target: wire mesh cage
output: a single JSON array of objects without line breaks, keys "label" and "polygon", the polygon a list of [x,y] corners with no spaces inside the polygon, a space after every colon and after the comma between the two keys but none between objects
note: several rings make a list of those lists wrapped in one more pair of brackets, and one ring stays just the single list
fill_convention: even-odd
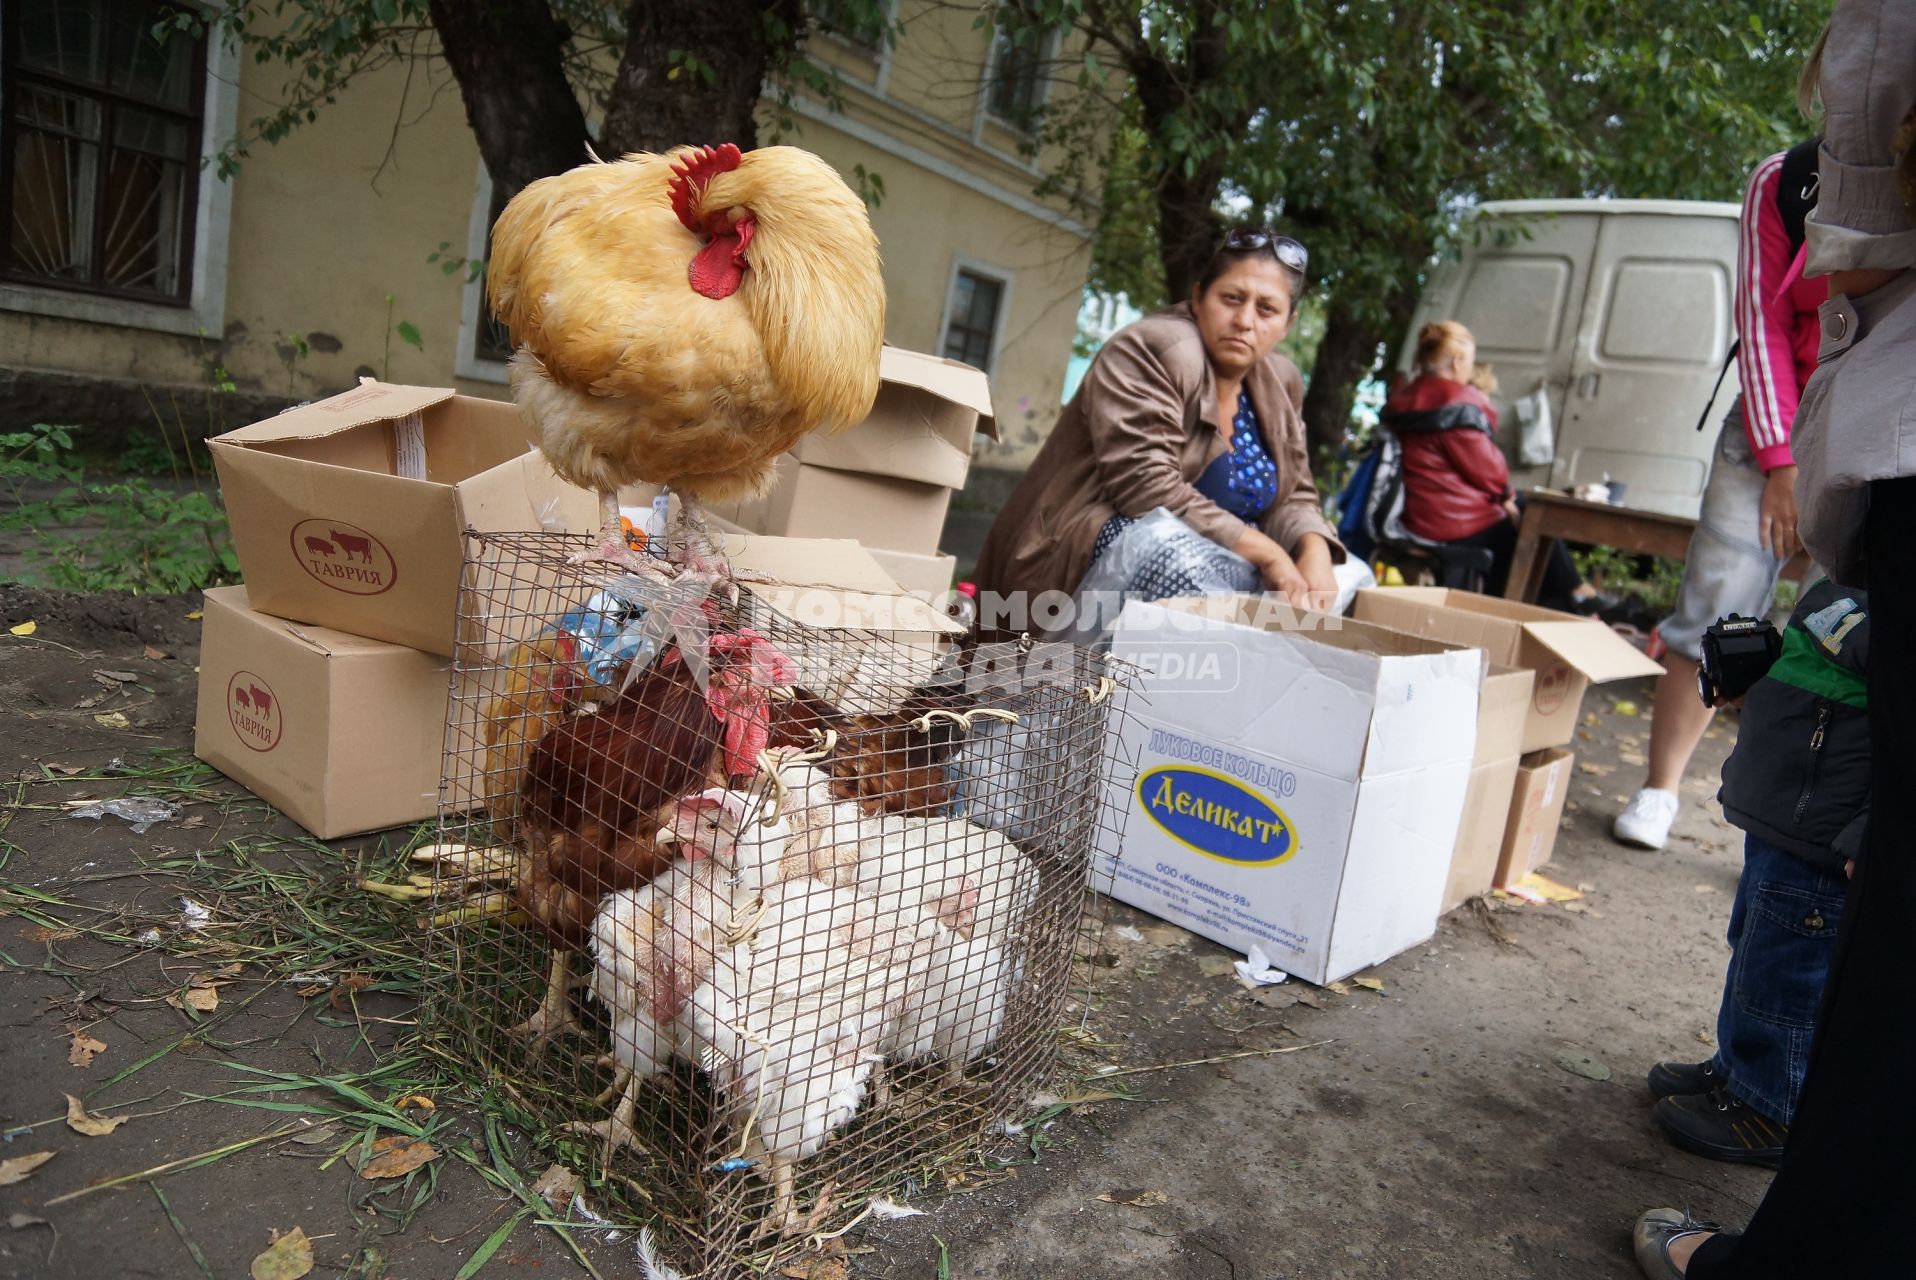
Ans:
[{"label": "wire mesh cage", "polygon": [[1094,849],[1122,818],[1104,793],[1107,734],[1129,691],[1098,654],[1065,645],[992,644],[854,625],[809,601],[687,570],[672,578],[571,562],[585,540],[554,534],[469,535],[429,927],[430,1016],[541,1139],[618,1207],[658,1225],[666,1254],[690,1276],[755,1274],[853,1220],[868,1202],[988,1148],[1053,1071]]}]

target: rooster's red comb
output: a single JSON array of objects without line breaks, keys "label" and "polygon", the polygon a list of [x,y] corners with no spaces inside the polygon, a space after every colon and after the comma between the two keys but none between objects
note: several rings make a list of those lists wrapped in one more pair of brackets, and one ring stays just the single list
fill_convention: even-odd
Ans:
[{"label": "rooster's red comb", "polygon": [[741,162],[741,152],[735,144],[725,143],[715,147],[702,147],[681,158],[671,166],[674,177],[670,184],[672,208],[682,224],[695,234],[706,234],[707,229],[695,216],[694,204],[713,176],[736,169]]}]

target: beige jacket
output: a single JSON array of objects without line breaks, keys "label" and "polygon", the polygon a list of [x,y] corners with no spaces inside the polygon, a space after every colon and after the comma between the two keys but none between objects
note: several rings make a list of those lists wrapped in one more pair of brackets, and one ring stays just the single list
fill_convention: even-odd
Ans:
[{"label": "beige jacket", "polygon": [[1916,475],[1916,212],[1906,207],[1897,185],[1894,140],[1905,116],[1916,106],[1916,4],[1908,0],[1841,0],[1832,19],[1819,86],[1826,113],[1825,140],[1819,155],[1819,201],[1808,225],[1808,270],[1815,273],[1857,268],[1901,269],[1902,274],[1860,297],[1835,296],[1821,307],[1822,340],[1817,371],[1805,388],[1791,434],[1798,465],[1799,534],[1812,557],[1840,584],[1868,587],[1862,541],[1871,481]]},{"label": "beige jacket", "polygon": [[[1093,542],[1113,514],[1138,516],[1162,505],[1213,542],[1231,548],[1247,525],[1198,492],[1194,484],[1213,460],[1227,452],[1230,427],[1217,423],[1215,379],[1189,304],[1179,304],[1146,317],[1115,334],[1098,353],[1082,384],[989,532],[975,576],[982,593],[1073,592],[1089,565]],[[1292,552],[1305,532],[1324,535],[1340,562],[1344,552],[1319,508],[1300,415],[1301,379],[1290,360],[1275,354],[1252,370],[1245,383],[1268,451],[1278,467],[1278,497],[1257,527]]]}]

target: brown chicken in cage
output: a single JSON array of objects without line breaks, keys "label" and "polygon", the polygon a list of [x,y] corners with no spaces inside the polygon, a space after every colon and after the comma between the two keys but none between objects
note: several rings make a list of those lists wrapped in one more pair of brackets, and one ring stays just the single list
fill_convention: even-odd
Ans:
[{"label": "brown chicken in cage", "polygon": [[769,733],[773,692],[788,688],[794,672],[788,659],[755,631],[740,629],[711,634],[703,681],[676,645],[625,681],[623,691],[598,712],[563,718],[534,743],[524,767],[515,809],[514,838],[523,850],[509,901],[546,932],[554,949],[541,1007],[516,1029],[539,1040],[576,1025],[569,1003],[570,955],[584,946],[605,896],[646,884],[672,863],[677,851],[660,836],[679,800],[735,775],[750,773]]},{"label": "brown chicken in cage", "polygon": [[962,745],[977,698],[965,685],[964,649],[959,651],[960,663],[928,679],[912,691],[894,712],[847,715],[817,693],[798,688],[793,699],[774,709],[770,741],[773,747],[812,747],[829,731],[837,736],[823,766],[833,777],[833,794],[837,799],[855,801],[866,814],[935,818],[947,812],[956,799],[958,783],[949,763]]},{"label": "brown chicken in cage", "polygon": [[516,818],[526,763],[535,745],[551,730],[577,711],[592,684],[581,667],[578,642],[569,632],[556,630],[513,646],[502,665],[500,692],[486,701],[481,713],[485,743],[484,806],[502,835],[509,833]]}]

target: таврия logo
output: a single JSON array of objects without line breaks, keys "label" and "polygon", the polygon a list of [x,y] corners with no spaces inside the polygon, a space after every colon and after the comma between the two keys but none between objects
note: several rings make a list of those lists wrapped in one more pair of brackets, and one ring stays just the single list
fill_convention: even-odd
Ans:
[{"label": "\u0442\u0430\u0432\u0440\u0438\u044f logo", "polygon": [[393,558],[381,541],[356,525],[329,519],[306,519],[293,525],[290,535],[290,549],[303,570],[322,584],[352,595],[377,595],[389,590],[396,583],[397,571]]},{"label": "\u0442\u0430\u0432\u0440\u0438\u044f logo", "polygon": [[1287,816],[1266,798],[1222,773],[1191,766],[1172,765],[1149,769],[1138,778],[1137,795],[1147,816],[1174,839],[1204,856],[1239,866],[1274,866],[1291,858],[1298,850],[1297,832]]},{"label": "\u0442\u0430\u0432\u0440\u0438\u044f logo", "polygon": [[262,678],[242,669],[230,678],[227,690],[227,706],[232,727],[244,745],[253,750],[263,752],[271,751],[278,745],[283,734],[283,711],[276,696]]}]

